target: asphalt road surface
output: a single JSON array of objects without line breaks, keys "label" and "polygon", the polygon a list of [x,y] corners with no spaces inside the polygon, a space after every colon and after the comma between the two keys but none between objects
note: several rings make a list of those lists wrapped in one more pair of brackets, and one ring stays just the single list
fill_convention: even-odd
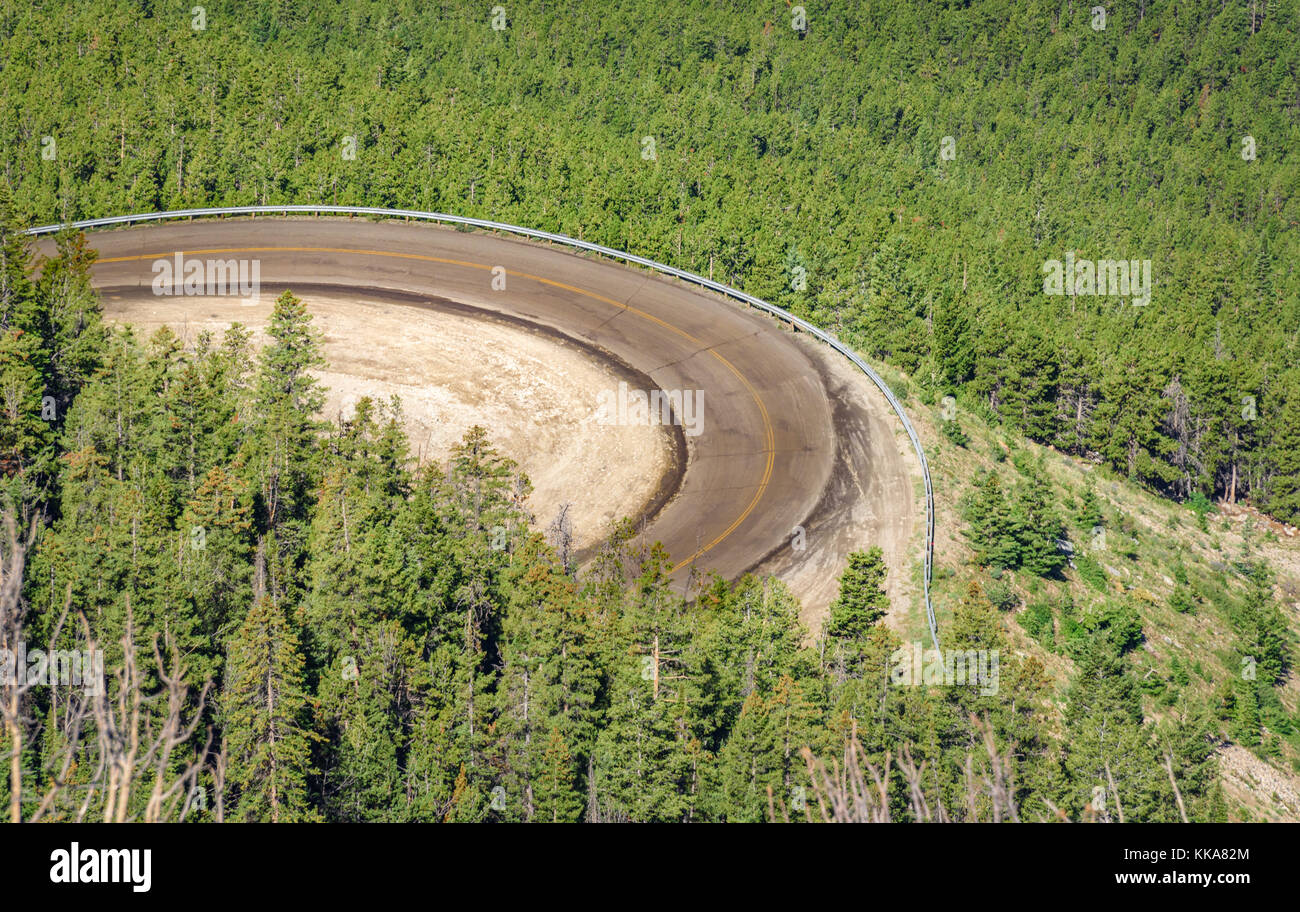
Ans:
[{"label": "asphalt road surface", "polygon": [[[678,281],[556,247],[430,225],[356,219],[260,218],[172,222],[90,232],[89,239],[101,256],[92,271],[95,286],[119,300],[147,299],[156,305],[153,264],[181,252],[186,258],[258,260],[263,295],[287,288],[327,287],[355,294],[396,292],[413,307],[425,300],[451,302],[572,338],[618,363],[622,375],[642,376],[644,390],[692,391],[698,398],[697,434],[672,429],[685,453],[685,463],[660,480],[646,513],[646,536],[667,546],[679,582],[696,566],[733,579],[748,570],[800,564],[796,528],[821,530],[862,516],[850,501],[870,500],[872,521],[890,521],[883,513],[911,511],[910,495],[899,498],[902,456],[892,440],[868,454],[848,452],[846,440],[870,448],[864,415],[837,404],[824,360],[774,319]],[[575,415],[595,409],[598,391],[575,390]],[[840,561],[849,549],[878,542],[856,540],[856,534],[835,546]],[[202,310],[202,297],[172,297],[177,306]],[[53,249],[48,237],[36,245],[44,252]],[[825,573],[838,573],[822,553]],[[382,345],[382,340],[367,339],[357,344]]]}]

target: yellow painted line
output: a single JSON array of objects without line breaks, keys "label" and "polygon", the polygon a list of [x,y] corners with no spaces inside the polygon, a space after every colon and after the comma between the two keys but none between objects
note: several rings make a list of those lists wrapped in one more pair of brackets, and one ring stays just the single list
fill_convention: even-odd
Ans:
[{"label": "yellow painted line", "polygon": [[[594,292],[547,278],[507,269],[507,275],[534,281],[594,299],[636,315],[669,330],[708,351],[732,372],[748,391],[759,409],[764,428],[766,461],[763,475],[755,495],[744,511],[721,533],[690,556],[674,565],[669,572],[675,572],[691,563],[723,541],[750,516],[765,493],[773,472],[775,447],[774,431],[767,408],[758,392],[743,374],[727,359],[695,336],[656,316]],[[171,257],[178,252],[186,255],[283,252],[350,254],[412,259],[483,270],[492,270],[492,265],[419,254],[345,248],[287,246],[283,247],[245,247],[178,251],[97,259],[96,264],[151,260]]]}]

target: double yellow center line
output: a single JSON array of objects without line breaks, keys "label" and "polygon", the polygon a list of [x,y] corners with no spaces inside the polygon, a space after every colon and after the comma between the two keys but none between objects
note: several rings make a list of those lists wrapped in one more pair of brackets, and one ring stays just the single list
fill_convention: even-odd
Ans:
[{"label": "double yellow center line", "polygon": [[[775,452],[775,436],[769,413],[759,393],[750,382],[729,360],[695,336],[659,317],[600,294],[552,279],[507,269],[506,275],[536,282],[590,298],[632,314],[677,334],[700,349],[705,350],[725,366],[748,391],[759,411],[764,429],[765,468],[755,494],[743,512],[717,536],[688,557],[673,566],[671,572],[675,572],[690,564],[725,540],[750,516],[765,493],[773,472]],[[417,260],[486,271],[493,269],[492,265],[420,254],[346,248],[285,246],[281,247],[248,247],[192,250],[107,258],[96,260],[100,264],[169,258],[178,252],[190,255],[217,255],[247,253],[316,253],[373,256]]]}]

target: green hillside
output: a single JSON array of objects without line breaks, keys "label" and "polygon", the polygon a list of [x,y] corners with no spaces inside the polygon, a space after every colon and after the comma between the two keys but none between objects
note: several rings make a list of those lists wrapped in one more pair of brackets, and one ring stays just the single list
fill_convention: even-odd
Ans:
[{"label": "green hillside", "polygon": [[[302,1],[262,5],[210,3],[198,31],[189,2],[6,3],[1,13],[4,173],[23,215],[39,221],[202,205],[326,202],[450,211],[561,231],[715,276],[805,315],[915,375],[938,392],[956,392],[1031,438],[1104,463],[1171,496],[1248,497],[1280,519],[1300,520],[1299,254],[1300,104],[1294,5],[1113,3],[1099,32],[1088,7],[1035,2],[806,4],[806,30],[796,31],[788,4],[511,3],[501,30],[481,5]],[[1151,260],[1152,298],[1045,296],[1044,262],[1079,260]]]},{"label": "green hillside", "polygon": [[[870,819],[1208,821],[1300,817],[1300,694],[1292,672],[1300,582],[1300,386],[1300,14],[1291,3],[1124,2],[1108,5],[1103,25],[1086,5],[1038,2],[653,4],[634,2],[431,5],[413,0],[235,2],[0,2],[0,449],[5,537],[0,636],[76,649],[103,646],[118,695],[147,697],[149,727],[178,735],[168,755],[109,793],[98,778],[113,758],[102,705],[5,690],[0,799],[12,819],[712,821],[813,819],[836,762],[889,770]],[[915,415],[932,462],[939,511],[935,595],[946,649],[1003,656],[998,688],[890,686],[894,650],[925,638],[919,605],[888,605],[880,552],[864,541],[816,638],[800,627],[796,600],[774,580],[702,578],[686,600],[668,586],[666,555],[616,528],[597,566],[580,574],[526,524],[528,480],[475,428],[443,465],[413,465],[396,403],[365,402],[350,419],[320,421],[319,342],[299,299],[282,296],[260,354],[241,328],[189,342],[105,327],[88,278],[94,239],[69,234],[39,274],[18,228],[68,219],[201,206],[313,202],[437,210],[553,230],[650,257],[736,285],[828,328],[877,363]],[[1152,284],[1104,296],[1123,263]],[[1056,263],[1081,270],[1057,286]]]}]

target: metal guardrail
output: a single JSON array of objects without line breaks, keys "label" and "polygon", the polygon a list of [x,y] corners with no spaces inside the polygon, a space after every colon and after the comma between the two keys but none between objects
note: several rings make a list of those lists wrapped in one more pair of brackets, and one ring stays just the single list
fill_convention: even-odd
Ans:
[{"label": "metal guardrail", "polygon": [[67,229],[86,229],[151,221],[210,216],[274,214],[307,214],[372,215],[390,218],[416,219],[479,228],[547,241],[584,250],[645,267],[709,289],[764,311],[826,343],[861,369],[882,392],[900,420],[913,446],[923,474],[926,500],[926,538],[924,556],[923,586],[927,620],[935,650],[940,647],[930,590],[932,574],[935,519],[932,483],[923,447],[903,407],[885,381],[855,353],[832,335],[785,310],[739,290],[707,278],[639,256],[563,235],[485,220],[440,213],[383,208],[322,205],[275,205],[189,209],[127,215],[40,226],[28,229],[23,234],[35,236]]}]

